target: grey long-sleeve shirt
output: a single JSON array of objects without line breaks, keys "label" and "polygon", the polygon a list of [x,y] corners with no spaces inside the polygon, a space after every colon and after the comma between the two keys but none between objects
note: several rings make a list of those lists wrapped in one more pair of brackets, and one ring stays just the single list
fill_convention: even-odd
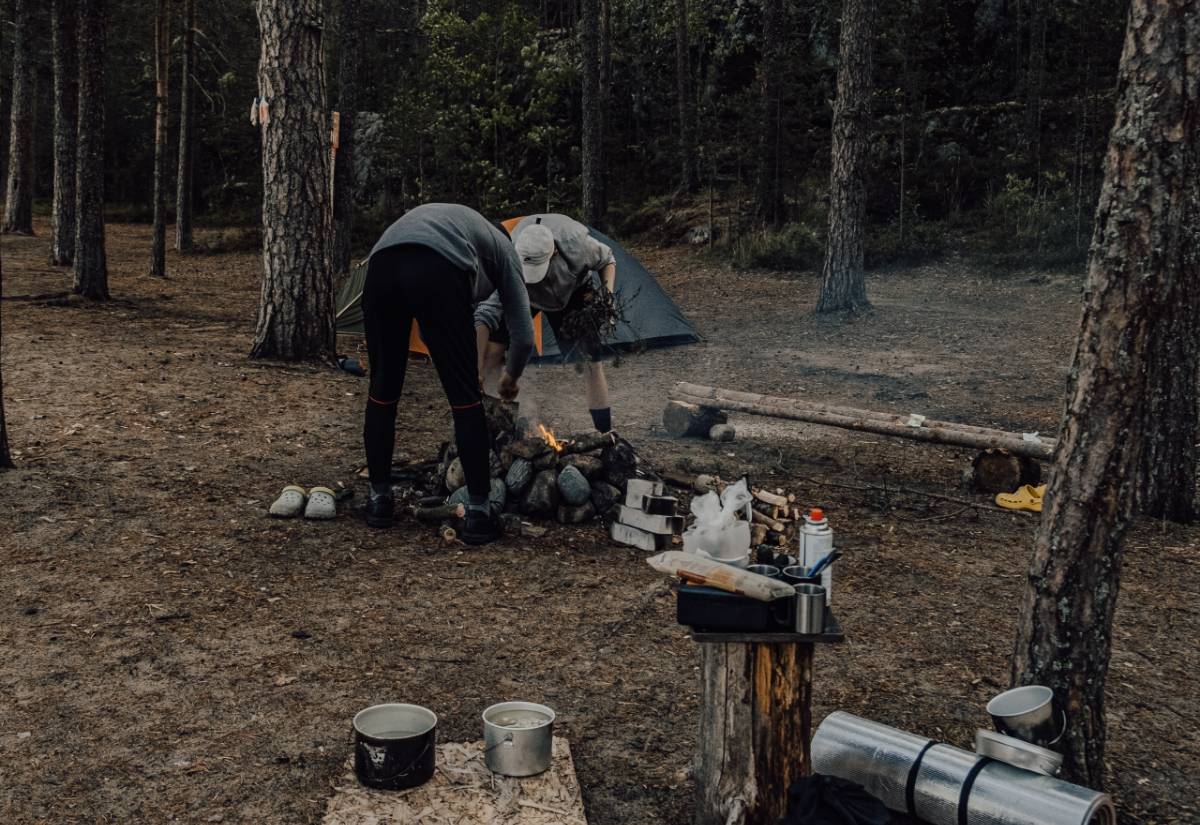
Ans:
[{"label": "grey long-sleeve shirt", "polygon": [[462,270],[470,282],[473,301],[478,304],[491,295],[497,323],[501,314],[511,334],[506,370],[515,378],[521,375],[533,351],[533,333],[529,297],[523,278],[520,260],[511,241],[484,217],[468,207],[455,204],[431,203],[412,208],[385,231],[371,252],[404,244],[414,244],[430,248]]},{"label": "grey long-sleeve shirt", "polygon": [[[565,215],[549,213],[525,217],[515,227],[512,234],[514,244],[524,230],[540,222],[550,230],[554,237],[557,254],[552,257],[546,276],[540,283],[527,285],[530,305],[534,311],[559,311],[565,308],[575,290],[594,273],[615,262],[615,257],[610,247],[591,237],[585,225]],[[475,322],[477,326],[497,327],[503,315],[501,297],[494,294],[476,308]]]}]

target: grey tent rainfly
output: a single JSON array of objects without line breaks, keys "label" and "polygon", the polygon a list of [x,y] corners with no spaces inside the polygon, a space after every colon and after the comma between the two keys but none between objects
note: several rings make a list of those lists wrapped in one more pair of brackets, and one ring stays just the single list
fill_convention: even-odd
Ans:
[{"label": "grey tent rainfly", "polygon": [[[626,352],[683,345],[699,342],[700,335],[647,269],[617,242],[589,226],[590,235],[611,248],[617,264],[616,298],[624,308],[624,316],[608,343],[616,350]],[[364,262],[354,268],[339,290],[336,302],[337,332],[341,334],[363,334],[362,292],[367,269]],[[530,361],[536,364],[565,363],[569,356],[561,351],[549,324],[541,324],[542,345]]]}]

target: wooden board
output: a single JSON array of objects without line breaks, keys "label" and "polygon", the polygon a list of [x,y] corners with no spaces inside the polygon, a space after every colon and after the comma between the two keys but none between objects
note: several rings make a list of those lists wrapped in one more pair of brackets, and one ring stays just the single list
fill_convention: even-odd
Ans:
[{"label": "wooden board", "polygon": [[352,758],[328,805],[321,825],[466,825],[587,825],[580,788],[567,739],[555,737],[553,743],[553,760],[550,770],[538,776],[520,779],[492,775],[483,762],[483,741],[441,744],[437,748],[437,768],[434,776],[426,785],[402,791],[380,791],[363,787],[354,776]]}]

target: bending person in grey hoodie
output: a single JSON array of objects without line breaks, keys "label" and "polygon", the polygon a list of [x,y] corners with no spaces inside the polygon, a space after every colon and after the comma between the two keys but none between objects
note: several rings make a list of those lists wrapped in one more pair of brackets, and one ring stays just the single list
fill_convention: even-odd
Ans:
[{"label": "bending person in grey hoodie", "polygon": [[511,400],[519,393],[518,381],[533,349],[533,335],[529,303],[519,256],[506,234],[474,210],[461,205],[432,203],[413,208],[385,231],[370,254],[362,301],[370,370],[370,387],[364,422],[364,438],[371,488],[366,515],[369,526],[390,527],[393,511],[390,479],[397,404],[402,391],[409,354],[410,328],[415,319],[435,366],[453,414],[456,441],[470,496],[462,539],[469,544],[481,544],[500,538],[500,521],[488,507],[490,442],[479,384],[473,320],[474,306],[493,293],[511,335],[508,361],[499,385],[502,397]]},{"label": "bending person in grey hoodie", "polygon": [[[551,213],[526,216],[512,230],[513,243],[520,258],[532,310],[543,312],[567,361],[584,361],[585,397],[594,426],[602,433],[613,429],[608,385],[602,362],[605,353],[591,351],[581,343],[571,340],[564,329],[564,317],[580,308],[591,298],[598,278],[610,292],[615,289],[616,265],[612,248],[592,237],[585,225],[565,215]],[[477,308],[475,319],[481,379],[489,380],[498,372],[507,346],[509,360],[514,357],[511,329],[507,325],[501,295],[495,294]]]}]

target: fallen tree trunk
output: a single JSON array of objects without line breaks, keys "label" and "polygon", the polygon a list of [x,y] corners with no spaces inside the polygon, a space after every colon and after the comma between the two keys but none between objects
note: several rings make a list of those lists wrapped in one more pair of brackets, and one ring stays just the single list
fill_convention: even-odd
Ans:
[{"label": "fallen tree trunk", "polygon": [[788,398],[741,392],[680,382],[671,391],[671,399],[685,403],[759,415],[788,419],[927,442],[980,449],[1003,448],[1013,454],[1038,459],[1051,459],[1057,442],[1052,439],[1025,440],[1021,435],[994,429],[927,419],[922,420],[919,426],[909,426],[905,416],[827,405]]}]

